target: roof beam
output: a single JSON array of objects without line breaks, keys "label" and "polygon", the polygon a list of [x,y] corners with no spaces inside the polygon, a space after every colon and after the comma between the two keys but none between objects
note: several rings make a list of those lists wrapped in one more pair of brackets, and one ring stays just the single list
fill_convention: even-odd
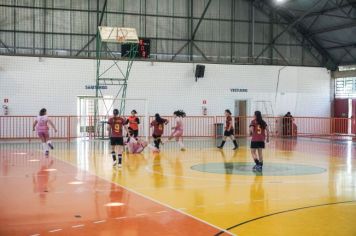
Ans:
[{"label": "roof beam", "polygon": [[[322,11],[312,12],[307,16],[305,17],[307,18],[319,15],[321,15],[336,11],[346,8],[346,7],[355,6],[356,4],[355,2],[348,2],[348,3],[331,8],[320,10]],[[293,8],[293,11],[300,11],[298,10],[294,10]]]},{"label": "roof beam", "polygon": [[342,44],[338,46],[325,47],[325,49],[330,50],[342,49],[347,48],[356,48],[356,42],[348,44]]},{"label": "roof beam", "polygon": [[312,31],[308,36],[313,36],[317,34],[320,34],[335,31],[351,28],[356,27],[356,21],[355,21],[344,24],[333,26]]},{"label": "roof beam", "polygon": [[[305,12],[300,16],[296,19],[292,20],[286,28],[276,36],[275,35],[274,39],[270,42],[269,47],[273,45],[276,41],[278,39],[285,33],[288,31],[297,24],[301,21],[308,15],[312,12],[312,10],[323,0],[318,0],[309,10]],[[259,57],[263,55],[263,53],[268,49],[268,45],[267,47],[265,47],[255,59],[255,63],[259,58]]]},{"label": "roof beam", "polygon": [[[104,4],[103,5],[102,11],[100,13],[100,20],[99,17],[99,9],[97,9],[97,25],[98,27],[101,26],[103,19],[107,6],[107,0],[105,0]],[[89,46],[96,38],[98,34],[98,33],[90,39],[76,54],[75,56],[77,56]]]}]

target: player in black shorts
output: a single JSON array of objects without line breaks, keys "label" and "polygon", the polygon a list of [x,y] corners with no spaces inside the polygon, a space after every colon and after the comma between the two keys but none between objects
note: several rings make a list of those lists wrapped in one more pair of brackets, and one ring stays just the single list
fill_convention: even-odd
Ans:
[{"label": "player in black shorts", "polygon": [[224,136],[222,142],[220,146],[217,147],[220,149],[222,149],[228,137],[229,138],[233,141],[234,146],[233,150],[234,150],[238,149],[238,145],[236,140],[234,136],[234,129],[232,123],[231,111],[228,109],[225,110],[226,123],[225,127]]},{"label": "player in black shorts", "polygon": [[[124,142],[123,141],[123,129],[125,129],[127,133],[128,132],[127,128],[125,125],[126,121],[125,118],[121,117],[119,113],[118,109],[114,109],[113,112],[113,116],[109,118],[108,123],[108,130],[110,134],[110,142],[112,149],[112,157],[114,162],[114,166],[119,165],[117,166],[121,167],[122,161],[122,155]],[[118,155],[118,163],[116,156],[115,147],[118,147],[117,153]]]}]

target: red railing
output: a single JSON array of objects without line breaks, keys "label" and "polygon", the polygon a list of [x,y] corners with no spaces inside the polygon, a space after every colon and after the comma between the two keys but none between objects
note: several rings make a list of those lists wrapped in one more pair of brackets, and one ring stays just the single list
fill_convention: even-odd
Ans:
[{"label": "red railing", "polygon": [[[275,117],[264,117],[269,127],[272,136],[321,136],[348,135],[356,133],[356,119],[338,118],[310,117],[295,117],[291,118]],[[105,123],[108,117],[103,116],[96,119],[92,116],[83,117],[75,116],[49,116],[58,129],[57,134],[50,130],[50,136],[54,139],[65,139],[69,140],[74,138],[83,137],[95,138],[96,137],[108,137]],[[184,137],[217,137],[222,136],[225,116],[189,116],[184,119]],[[36,132],[32,132],[32,126],[35,116],[0,116],[0,140],[9,139],[33,139],[37,138]],[[248,130],[252,117],[233,117],[236,136],[248,136]],[[170,121],[164,130],[164,136],[168,136],[174,124],[174,117],[170,116],[163,116]],[[145,127],[143,116],[141,119],[139,134],[144,134],[148,127]],[[149,123],[155,118],[149,117]]]}]

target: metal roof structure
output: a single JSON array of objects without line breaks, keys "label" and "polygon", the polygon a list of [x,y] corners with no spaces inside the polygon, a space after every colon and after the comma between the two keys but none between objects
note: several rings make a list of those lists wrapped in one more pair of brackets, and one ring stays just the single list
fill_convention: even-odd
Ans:
[{"label": "metal roof structure", "polygon": [[[17,55],[95,58],[96,47],[95,42],[98,26],[127,27],[136,28],[139,37],[151,39],[151,57],[147,60],[239,64],[315,66],[336,70],[339,65],[356,64],[356,0],[60,0],[0,0],[0,54]],[[112,47],[111,50],[120,55],[122,49]]]},{"label": "metal roof structure", "polygon": [[[286,30],[295,30],[303,36],[303,42],[316,49],[322,56],[322,64],[332,69],[340,65],[356,64],[356,0],[280,0],[279,3],[275,0],[251,0],[257,8],[264,11],[266,8],[278,15],[280,21],[288,23]],[[271,41],[274,42],[281,36],[282,32]]]}]

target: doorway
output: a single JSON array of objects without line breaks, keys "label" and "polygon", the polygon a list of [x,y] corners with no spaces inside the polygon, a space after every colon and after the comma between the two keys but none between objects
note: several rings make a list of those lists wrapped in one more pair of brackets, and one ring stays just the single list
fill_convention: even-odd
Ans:
[{"label": "doorway", "polygon": [[234,123],[235,131],[235,135],[240,136],[245,136],[247,133],[247,100],[235,100],[234,109],[235,125]]}]

